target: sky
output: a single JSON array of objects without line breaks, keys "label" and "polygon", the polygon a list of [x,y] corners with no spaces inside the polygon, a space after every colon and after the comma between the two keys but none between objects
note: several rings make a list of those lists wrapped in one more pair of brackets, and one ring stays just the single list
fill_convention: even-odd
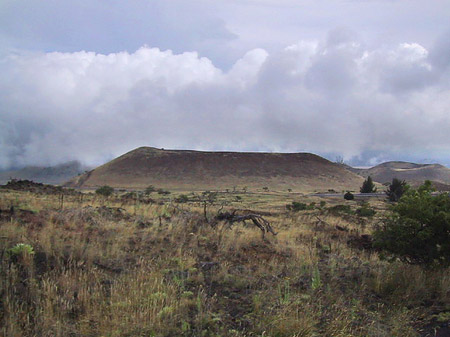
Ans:
[{"label": "sky", "polygon": [[351,165],[370,166],[390,159],[450,165],[450,1],[446,0],[141,0],[119,1],[115,0],[0,0],[0,169],[31,165],[54,165],[76,159],[89,166],[96,166],[139,146],[178,149],[293,152],[312,152],[333,160],[339,157]]}]

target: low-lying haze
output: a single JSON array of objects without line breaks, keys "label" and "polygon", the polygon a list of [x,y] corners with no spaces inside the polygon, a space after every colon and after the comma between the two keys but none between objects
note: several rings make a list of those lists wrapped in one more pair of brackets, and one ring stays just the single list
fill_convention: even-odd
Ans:
[{"label": "low-lying haze", "polygon": [[237,1],[212,3],[201,1],[136,1],[113,4],[96,1],[67,2],[7,1],[0,5],[0,72],[0,168],[28,165],[52,165],[75,159],[89,165],[99,164],[136,147],[146,145],[165,148],[252,151],[312,152],[333,158],[339,155],[351,163],[368,165],[391,159],[418,161],[431,160],[450,165],[450,34],[443,22],[449,19],[450,5],[440,1],[322,1],[308,2]]}]

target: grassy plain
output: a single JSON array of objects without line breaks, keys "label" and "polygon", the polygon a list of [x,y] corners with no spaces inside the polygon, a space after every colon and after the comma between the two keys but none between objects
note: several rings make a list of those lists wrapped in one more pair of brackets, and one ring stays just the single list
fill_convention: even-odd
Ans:
[{"label": "grassy plain", "polygon": [[[219,193],[213,204],[208,204],[206,221],[202,202],[195,202],[197,196],[185,192],[190,201],[183,203],[173,202],[177,195],[151,195],[152,202],[121,198],[117,195],[106,199],[92,194],[65,195],[63,201],[59,194],[0,190],[0,249],[1,259],[0,282],[0,335],[5,336],[288,336],[390,336],[439,336],[439,327],[449,323],[450,317],[450,270],[426,270],[399,262],[389,263],[380,259],[378,253],[370,248],[370,233],[387,211],[388,205],[382,200],[372,200],[362,207],[374,209],[377,213],[371,217],[360,216],[355,211],[360,208],[362,200],[346,201],[334,198],[326,199],[299,194],[264,191]],[[230,211],[235,208],[239,214],[256,213],[263,215],[277,232],[277,237],[267,233],[263,239],[259,230],[250,223],[237,223],[230,227],[213,219],[219,211]],[[299,212],[288,211],[285,206],[293,201],[305,203],[308,208]],[[32,250],[13,251],[21,243],[31,246]],[[337,205],[346,205],[351,208],[333,208]]]}]

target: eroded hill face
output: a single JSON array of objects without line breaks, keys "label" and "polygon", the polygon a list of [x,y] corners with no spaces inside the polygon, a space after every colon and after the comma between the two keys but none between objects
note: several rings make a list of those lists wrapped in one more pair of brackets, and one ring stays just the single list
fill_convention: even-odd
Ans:
[{"label": "eroded hill face", "polygon": [[442,184],[450,184],[450,169],[447,168],[439,164],[418,164],[406,162],[387,162],[368,169],[357,170],[357,173],[365,177],[370,175],[374,181],[381,183],[390,183],[394,177],[412,183],[421,183],[428,180]]},{"label": "eroded hill face", "polygon": [[363,178],[319,156],[307,153],[264,153],[218,152],[185,151],[179,150],[164,150],[147,147],[143,147],[132,151],[71,181],[68,186],[91,188],[103,185],[125,188],[144,188],[149,185],[182,190],[191,190],[249,188],[258,188],[267,187],[271,190],[283,190],[290,189],[298,191],[309,191],[333,189],[338,191],[350,189],[355,190],[361,185]]}]

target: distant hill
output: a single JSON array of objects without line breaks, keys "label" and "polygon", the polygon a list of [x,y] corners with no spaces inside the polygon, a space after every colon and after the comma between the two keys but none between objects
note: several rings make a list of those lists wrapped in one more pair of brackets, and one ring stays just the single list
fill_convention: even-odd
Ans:
[{"label": "distant hill", "polygon": [[267,187],[271,190],[286,190],[290,188],[295,191],[310,191],[334,189],[338,191],[349,189],[357,190],[362,183],[363,179],[338,165],[316,155],[308,153],[268,153],[246,152],[208,152],[184,150],[165,150],[148,147],[141,147],[125,154],[97,168],[70,181],[66,186],[90,188],[106,185],[118,188],[143,188],[149,185],[158,187],[182,190],[206,190],[242,188],[258,188]]},{"label": "distant hill", "polygon": [[368,169],[362,169],[346,167],[351,171],[365,177],[371,176],[374,181],[384,184],[392,181],[393,178],[404,180],[414,185],[422,183],[426,180],[430,180],[441,186],[450,184],[450,169],[440,164],[419,164],[407,162],[395,161],[383,163]]},{"label": "distant hill", "polygon": [[31,181],[47,184],[61,184],[82,173],[87,169],[77,161],[72,161],[60,165],[48,167],[28,166],[27,167],[15,170],[11,170],[0,172],[0,184],[6,184],[10,179],[33,180]]}]

